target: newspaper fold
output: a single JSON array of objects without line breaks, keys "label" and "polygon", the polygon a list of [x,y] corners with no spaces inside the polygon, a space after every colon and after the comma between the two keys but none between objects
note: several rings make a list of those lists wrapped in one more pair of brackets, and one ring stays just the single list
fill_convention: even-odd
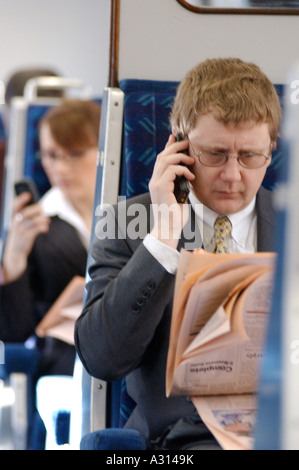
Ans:
[{"label": "newspaper fold", "polygon": [[[192,253],[182,249],[176,279],[166,377],[166,395],[186,395],[190,396],[201,415],[210,416],[207,412],[207,404],[212,396],[214,401],[222,396],[228,401],[228,395],[249,395],[256,393],[259,375],[259,366],[263,353],[264,343],[271,304],[273,281],[276,257],[274,253],[259,253],[244,255],[217,255],[198,250]],[[252,395],[249,409],[251,414],[254,399]],[[217,428],[214,421],[213,429]],[[234,410],[240,414],[241,410]],[[221,409],[227,410],[223,405]]]}]

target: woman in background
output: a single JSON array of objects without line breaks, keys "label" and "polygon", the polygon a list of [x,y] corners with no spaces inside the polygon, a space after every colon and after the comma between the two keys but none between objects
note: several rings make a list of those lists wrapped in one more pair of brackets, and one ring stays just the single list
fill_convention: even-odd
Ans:
[{"label": "woman in background", "polygon": [[[34,332],[35,328],[57,298],[75,275],[85,276],[88,246],[91,228],[96,176],[96,164],[100,117],[100,106],[92,102],[80,100],[65,100],[58,106],[51,109],[42,120],[40,126],[40,155],[41,161],[52,187],[37,204],[28,204],[31,197],[29,193],[23,193],[15,199],[12,222],[2,257],[0,295],[0,340],[7,342],[25,342]],[[38,375],[61,374],[72,375],[75,356],[75,348],[52,337],[36,341],[42,352],[42,358]]]}]

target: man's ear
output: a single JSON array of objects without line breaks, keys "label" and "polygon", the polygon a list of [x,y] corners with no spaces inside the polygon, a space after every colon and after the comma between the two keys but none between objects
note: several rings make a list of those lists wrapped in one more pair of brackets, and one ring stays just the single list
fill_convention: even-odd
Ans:
[{"label": "man's ear", "polygon": [[267,161],[267,168],[271,165],[272,159],[272,154],[270,154],[270,156],[268,160]]}]

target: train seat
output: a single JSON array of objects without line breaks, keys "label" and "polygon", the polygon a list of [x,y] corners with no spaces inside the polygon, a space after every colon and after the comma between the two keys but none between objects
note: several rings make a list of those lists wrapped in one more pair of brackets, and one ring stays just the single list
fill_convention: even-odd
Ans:
[{"label": "train seat", "polygon": [[[6,131],[5,129],[3,116],[4,115],[0,114],[0,206],[1,208],[2,195],[4,179],[4,163],[6,144]],[[1,113],[1,109],[0,107],[0,111]]]},{"label": "train seat", "polygon": [[[24,96],[12,98],[10,109],[10,117],[8,138],[5,159],[2,198],[0,245],[0,255],[4,244],[7,231],[9,230],[12,206],[14,195],[14,182],[24,177],[32,178],[37,185],[40,195],[44,194],[50,186],[46,175],[43,170],[40,162],[36,157],[39,147],[38,128],[40,120],[47,110],[61,102],[61,98],[49,97],[37,97],[37,90],[41,88],[63,90],[66,94],[70,90],[76,90],[81,98],[88,99],[92,98],[90,87],[80,80],[61,77],[36,77],[28,81],[25,86]],[[32,342],[24,344],[5,344],[5,364],[1,365],[0,377],[5,378],[12,375],[17,381],[16,400],[15,407],[20,408],[17,402],[22,403],[28,402],[23,414],[15,413],[17,420],[14,426],[15,432],[15,444],[17,448],[28,448],[28,431],[33,427],[35,402],[35,386],[33,386],[33,379],[40,355],[35,347],[32,347]],[[16,431],[22,429],[22,433]],[[31,359],[27,360],[30,355]]]},{"label": "train seat", "polygon": [[[128,197],[147,191],[147,187],[152,171],[156,156],[164,147],[170,133],[169,114],[178,83],[174,82],[143,80],[121,80],[119,89],[105,89],[102,107],[102,116],[99,146],[100,160],[98,168],[97,183],[95,198],[95,215],[98,204],[111,204],[116,203],[119,196]],[[127,393],[125,385],[125,380],[109,383],[90,377],[86,378],[86,372],[82,371],[82,381],[90,380],[90,385],[82,395],[82,403],[85,410],[82,414],[81,431],[81,449],[92,449],[96,450],[113,449],[144,449],[146,445],[142,436],[123,427],[133,407],[134,403]],[[273,161],[263,183],[268,189],[274,189],[278,182],[281,149],[279,144],[273,155]],[[277,89],[281,98],[283,94],[283,87],[279,85]],[[90,411],[86,419],[86,407]],[[92,260],[89,256],[88,266]],[[72,419],[70,437],[72,432]]]},{"label": "train seat", "polygon": [[[124,92],[123,129],[123,139],[120,174],[120,195],[130,197],[148,190],[148,184],[152,171],[156,156],[164,147],[170,133],[169,120],[169,114],[178,83],[174,82],[139,80],[125,80],[120,83],[120,89]],[[277,147],[272,156],[272,162],[266,174],[263,184],[267,189],[274,190],[279,183],[280,173],[283,161],[281,157],[282,151],[280,140]],[[89,434],[83,438],[81,444],[81,449],[103,449],[107,443],[108,429]],[[119,414],[125,413],[125,422],[133,406],[124,387],[125,383],[123,380],[121,390],[121,396]],[[115,429],[115,449],[122,449],[117,444],[122,446],[126,435],[130,441],[129,430],[123,429],[123,433]],[[142,436],[134,436],[136,448],[143,448]],[[283,106],[283,85],[276,85],[277,91]],[[113,432],[109,429],[110,438]],[[120,385],[112,384],[112,388]],[[119,401],[115,401],[118,407]],[[95,408],[95,412],[101,412]]]},{"label": "train seat", "polygon": [[[59,102],[55,99],[46,99],[47,103],[42,99],[38,98],[38,103],[25,97],[13,98],[10,111],[10,122],[4,169],[4,176],[2,196],[1,227],[1,250],[5,242],[6,235],[10,225],[11,210],[14,194],[13,183],[25,176],[25,168],[28,177],[32,177],[36,183],[41,195],[48,188],[49,184],[39,162],[36,166],[32,163],[35,159],[35,154],[39,148],[37,134],[38,121],[50,106],[54,106]],[[5,363],[1,367],[0,375],[4,378],[11,377],[10,381],[13,385],[15,396],[15,404],[11,414],[16,417],[13,427],[14,446],[18,449],[27,448],[29,435],[33,424],[33,412],[35,405],[34,377],[37,366],[37,362],[40,356],[36,348],[23,344],[10,343],[5,345]],[[27,403],[21,413],[15,413],[14,409],[19,409]],[[32,120],[32,111],[35,115],[35,121]],[[35,130],[29,128],[35,126]]]},{"label": "train seat", "polygon": [[[46,376],[39,379],[36,390],[36,406],[46,429],[46,439],[45,448],[48,450],[54,450],[63,444],[68,443],[69,437],[69,431],[70,413],[73,406],[72,402],[74,395],[74,382],[71,376],[55,376],[55,387],[53,387],[53,378],[50,376]],[[54,427],[52,422],[56,422]]]}]

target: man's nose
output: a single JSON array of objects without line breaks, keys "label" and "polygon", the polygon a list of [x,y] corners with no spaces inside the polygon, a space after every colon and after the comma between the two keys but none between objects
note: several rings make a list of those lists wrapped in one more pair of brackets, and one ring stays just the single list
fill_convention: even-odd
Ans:
[{"label": "man's nose", "polygon": [[221,178],[226,181],[239,181],[241,178],[241,167],[236,157],[234,157],[230,156],[227,161],[223,166],[221,169]]}]

